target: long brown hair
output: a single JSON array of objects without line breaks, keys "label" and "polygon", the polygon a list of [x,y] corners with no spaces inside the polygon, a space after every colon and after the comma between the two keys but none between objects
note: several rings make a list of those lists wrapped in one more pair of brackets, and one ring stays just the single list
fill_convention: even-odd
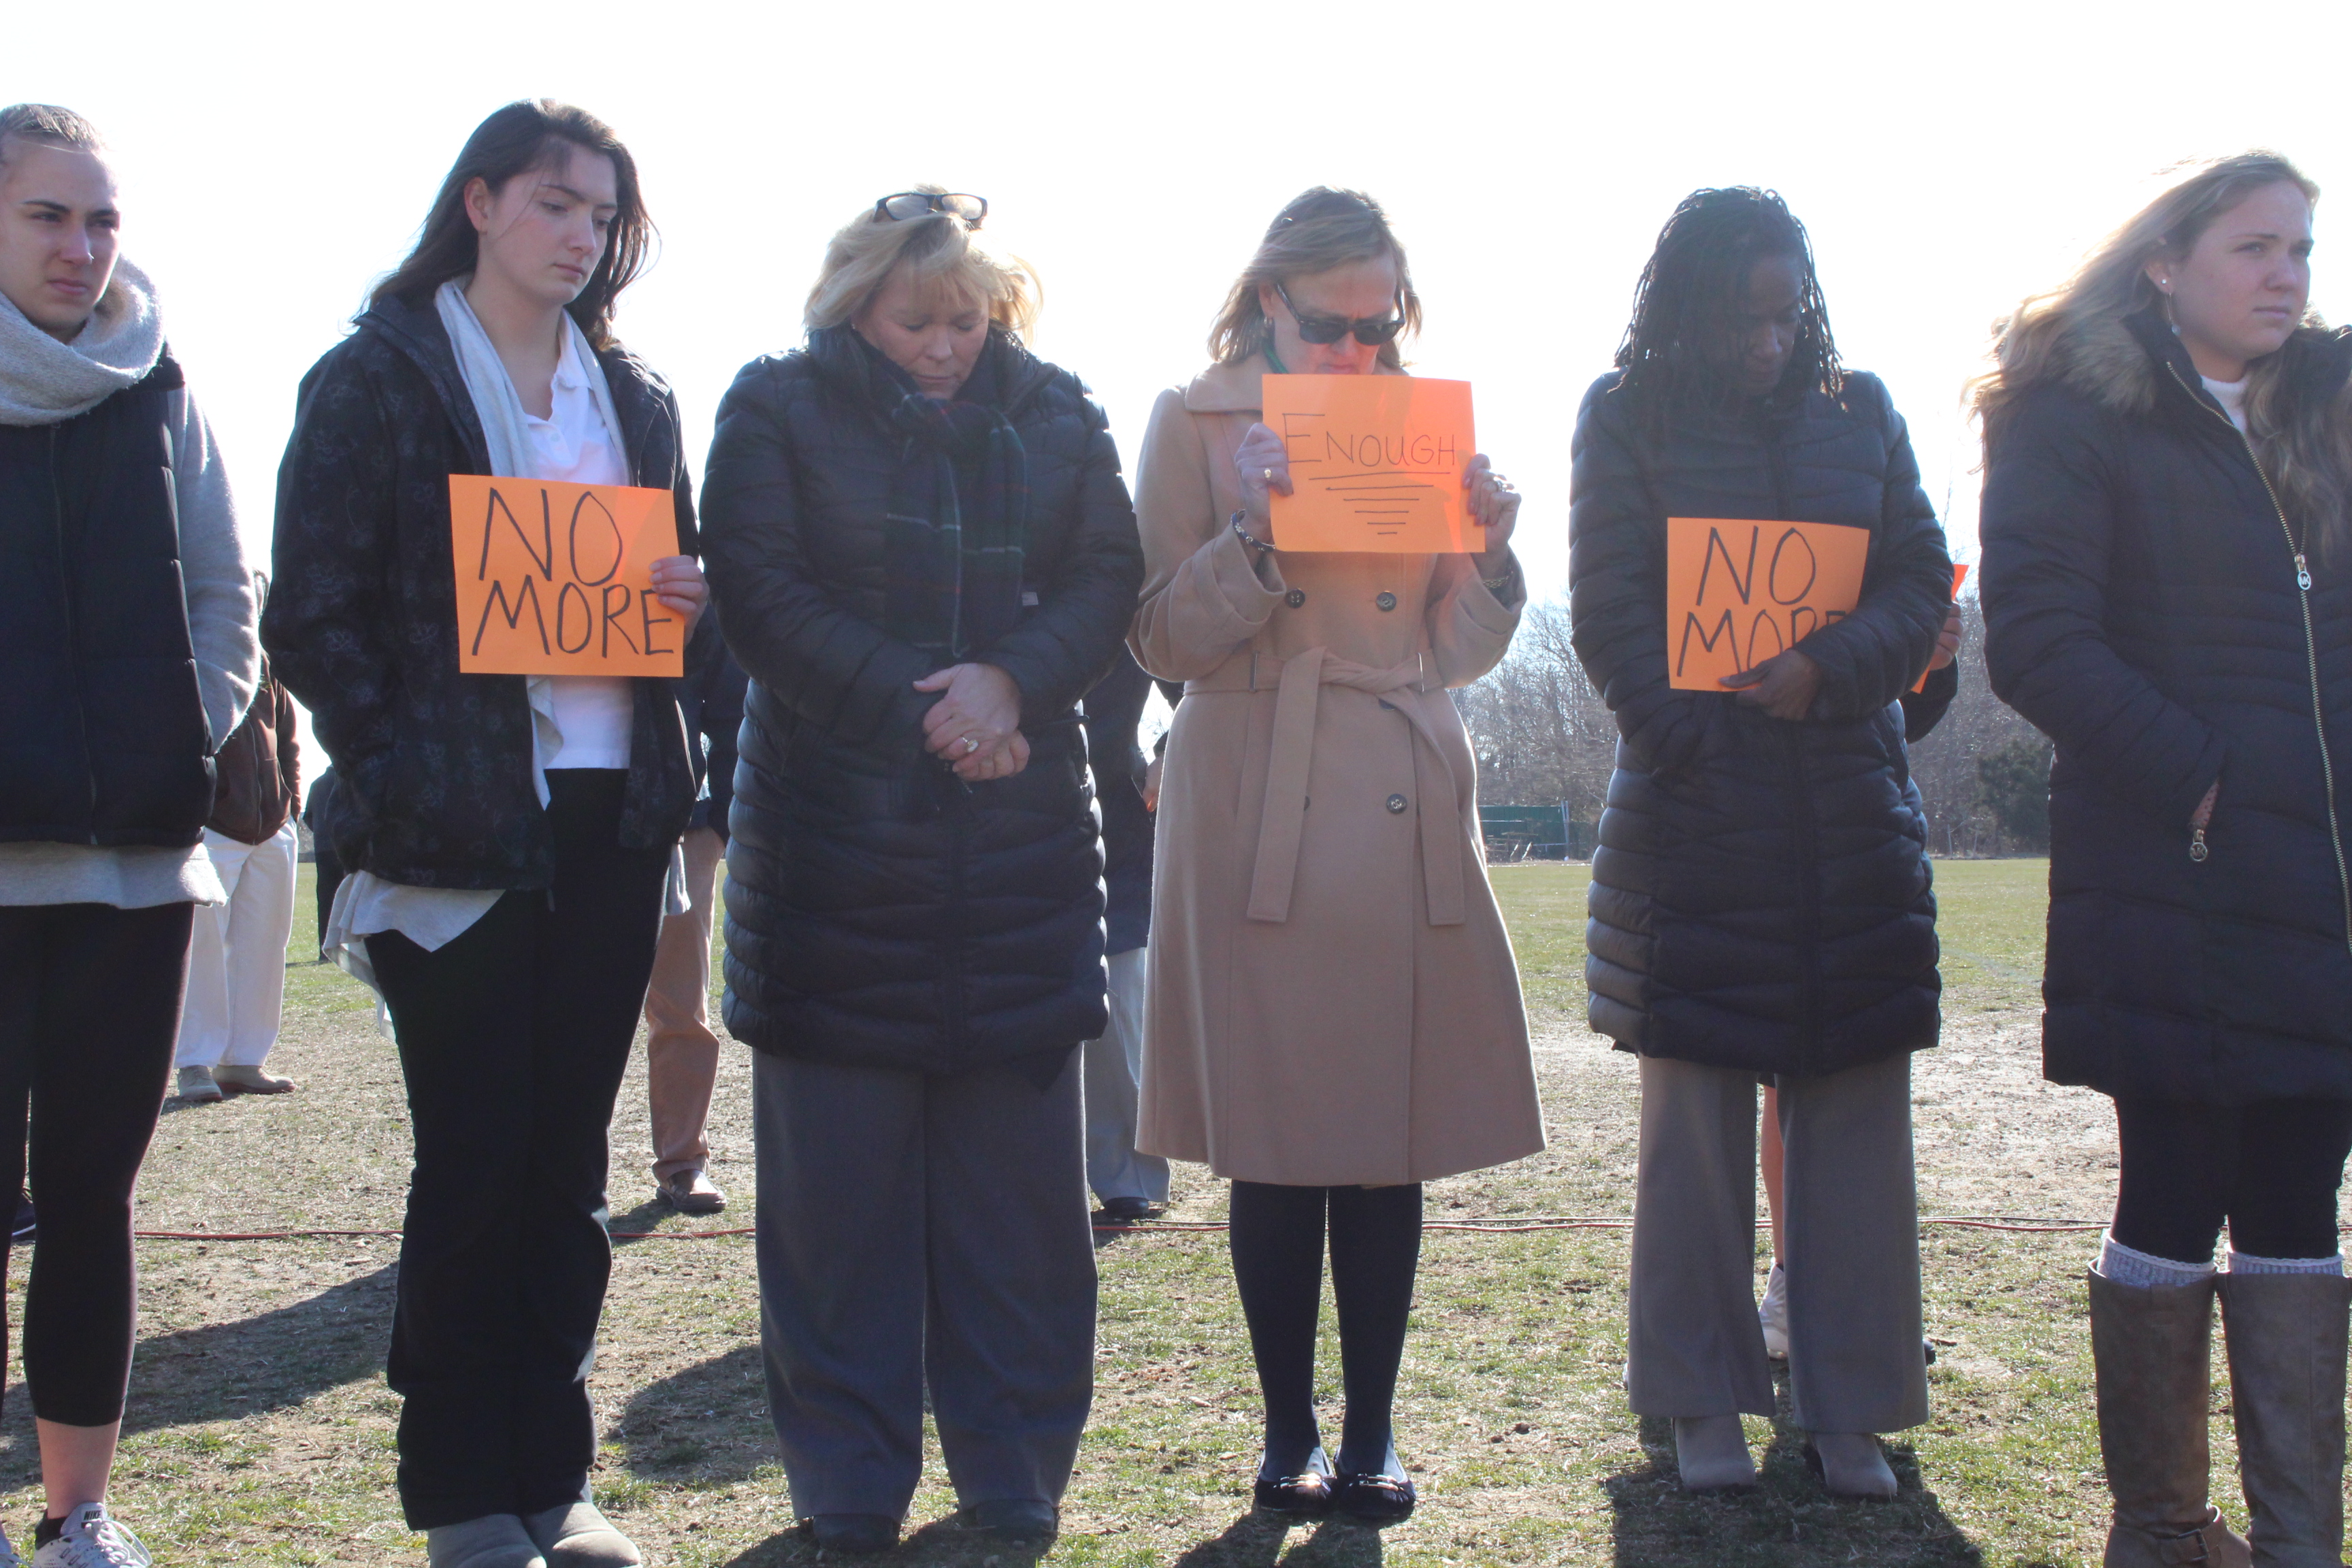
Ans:
[{"label": "long brown hair", "polygon": [[494,195],[519,174],[559,169],[573,148],[607,158],[614,167],[618,210],[608,232],[605,249],[583,289],[567,308],[593,345],[603,349],[612,342],[611,324],[617,296],[639,275],[646,262],[655,231],[643,202],[634,159],[611,128],[583,109],[546,100],[513,101],[493,112],[473,131],[446,177],[408,258],[371,290],[371,305],[394,300],[421,306],[442,282],[471,273],[478,262],[478,238],[465,206],[465,192],[473,180],[481,179]]},{"label": "long brown hair", "polygon": [[[2057,289],[2028,298],[1995,330],[1995,368],[1970,384],[1971,402],[1989,449],[2022,395],[2087,357],[2092,341],[2116,333],[2124,318],[2165,306],[2165,298],[2146,274],[2151,259],[2185,257],[2213,221],[2255,192],[2278,184],[2291,184],[2315,203],[2320,188],[2284,155],[2258,150],[2200,163],[2095,246],[2071,278]],[[2290,349],[2263,356],[2248,366],[2246,409],[2250,440],[2284,507],[2331,552],[2344,550],[2352,522],[2352,405],[2344,393],[2323,399],[2299,395],[2289,374]],[[2316,312],[2305,315],[2305,329],[2325,329]]]},{"label": "long brown hair", "polygon": [[[1233,286],[1210,335],[1209,349],[1218,363],[1234,363],[1269,346],[1273,328],[1259,301],[1259,287],[1317,273],[1357,260],[1388,257],[1394,260],[1400,284],[1405,335],[1419,332],[1423,308],[1412,284],[1405,253],[1391,229],[1383,209],[1370,197],[1359,192],[1316,186],[1294,198],[1274,219],[1255,255]],[[1379,361],[1394,368],[1402,363],[1397,339],[1381,349]]]}]

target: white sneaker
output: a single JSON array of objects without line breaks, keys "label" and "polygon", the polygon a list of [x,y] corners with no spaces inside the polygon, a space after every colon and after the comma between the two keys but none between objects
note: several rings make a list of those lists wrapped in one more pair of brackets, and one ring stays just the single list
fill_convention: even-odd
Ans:
[{"label": "white sneaker", "polygon": [[192,1103],[214,1103],[224,1100],[224,1094],[211,1069],[200,1064],[178,1068],[176,1079],[176,1096]]},{"label": "white sneaker", "polygon": [[152,1568],[152,1557],[128,1527],[110,1518],[103,1503],[92,1502],[77,1505],[67,1517],[60,1535],[37,1549],[28,1568]]},{"label": "white sneaker", "polygon": [[1782,1267],[1776,1262],[1769,1271],[1766,1291],[1758,1311],[1768,1356],[1776,1360],[1786,1360],[1789,1354],[1787,1277]]}]

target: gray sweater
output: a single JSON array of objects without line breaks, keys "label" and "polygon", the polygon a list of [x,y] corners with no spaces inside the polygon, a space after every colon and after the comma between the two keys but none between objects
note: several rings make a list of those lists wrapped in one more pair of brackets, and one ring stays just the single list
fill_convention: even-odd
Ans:
[{"label": "gray sweater", "polygon": [[[215,747],[239,724],[255,693],[258,674],[257,605],[250,566],[240,539],[226,476],[208,425],[192,397],[183,391],[170,395],[170,430],[189,627],[207,721]],[[120,262],[108,293],[80,336],[67,345],[41,332],[0,294],[0,423],[23,426],[63,422],[144,377],[162,355],[163,331],[151,283],[128,262]],[[98,903],[134,909],[173,902],[220,903],[226,893],[202,848],[107,847],[50,843],[0,844],[0,906]]]}]

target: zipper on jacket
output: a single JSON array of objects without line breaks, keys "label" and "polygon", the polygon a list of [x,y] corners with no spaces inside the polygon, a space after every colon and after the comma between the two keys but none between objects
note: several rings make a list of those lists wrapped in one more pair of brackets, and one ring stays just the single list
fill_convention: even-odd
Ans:
[{"label": "zipper on jacket", "polygon": [[51,425],[47,432],[49,453],[48,469],[52,496],[52,521],[59,570],[59,603],[65,624],[66,651],[74,677],[73,704],[83,765],[89,817],[88,842],[93,846],[99,843],[97,826],[99,791],[88,728],[88,721],[73,595],[73,575],[67,542],[62,498],[58,481],[58,426]]},{"label": "zipper on jacket", "polygon": [[[2338,872],[2347,949],[2352,951],[2352,868],[2348,868],[2342,837],[2334,773],[2326,728],[2314,624],[2308,597],[2314,584],[2304,546],[2297,538],[2248,434],[2221,413],[2199,399],[2179,374],[2178,367],[2168,363],[2167,369],[2197,406],[2223,422],[2239,439],[2257,472],[2288,545],[2294,564],[2306,653],[2315,730],[2319,745],[2331,840]],[[2194,861],[2207,858],[2203,829],[2197,829],[2192,837],[2190,854]]]}]

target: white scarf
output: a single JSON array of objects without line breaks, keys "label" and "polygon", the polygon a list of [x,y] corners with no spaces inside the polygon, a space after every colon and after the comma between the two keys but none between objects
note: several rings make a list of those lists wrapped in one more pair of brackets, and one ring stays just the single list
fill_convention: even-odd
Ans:
[{"label": "white scarf", "polygon": [[[494,474],[506,477],[536,478],[525,412],[510,376],[463,291],[470,277],[446,280],[436,290],[434,303],[452,343],[460,374],[485,432]],[[606,379],[596,353],[568,310],[560,314],[567,349],[583,368],[590,395],[605,425],[614,452],[626,451]]]},{"label": "white scarf", "polygon": [[146,275],[127,260],[117,259],[109,288],[81,331],[70,342],[61,342],[34,324],[14,302],[0,293],[0,426],[35,426],[57,424],[86,413],[112,395],[143,380],[156,366],[164,345],[163,326],[154,288]]}]

